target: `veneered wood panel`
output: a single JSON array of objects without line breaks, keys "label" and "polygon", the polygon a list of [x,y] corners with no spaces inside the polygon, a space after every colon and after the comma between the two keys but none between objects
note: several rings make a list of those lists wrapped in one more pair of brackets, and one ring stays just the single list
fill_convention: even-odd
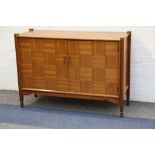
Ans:
[{"label": "veneered wood panel", "polygon": [[105,42],[105,55],[109,55],[112,56],[110,55],[114,56],[118,56],[119,52],[119,46],[118,42]]},{"label": "veneered wood panel", "polygon": [[67,52],[67,41],[65,40],[56,40],[56,53],[59,54],[66,54]]},{"label": "veneered wood panel", "polygon": [[80,54],[80,67],[92,67],[92,55],[88,55]]},{"label": "veneered wood panel", "polygon": [[105,90],[105,95],[114,95],[118,96],[119,92],[118,91],[118,83],[106,82],[105,84],[105,88],[106,92]]},{"label": "veneered wood panel", "polygon": [[56,66],[52,66],[51,64],[51,66],[47,65],[44,65],[44,73],[45,77],[55,79],[57,78],[57,71]]},{"label": "veneered wood panel", "polygon": [[[21,67],[22,83],[22,87],[27,88],[32,88],[56,90],[61,90],[68,91],[68,71],[67,66],[68,65],[64,64],[64,59],[67,53],[66,52],[66,41],[59,40],[43,39],[42,39],[19,38],[20,50],[20,63]],[[61,88],[59,83],[62,83],[63,86]]]},{"label": "veneered wood panel", "polygon": [[101,82],[105,82],[105,69],[103,68],[96,68],[94,69],[93,70],[93,81]]},{"label": "veneered wood panel", "polygon": [[[92,58],[93,78],[93,93],[101,94],[119,95],[118,89],[119,79],[119,42],[115,42],[111,41],[112,42],[102,41],[94,41],[94,50]],[[107,87],[109,86],[110,88]]]},{"label": "veneered wood panel", "polygon": [[68,80],[66,79],[59,79],[61,80],[57,80],[56,83],[56,90],[63,91],[68,91]]},{"label": "veneered wood panel", "polygon": [[77,41],[72,40],[68,40],[67,42],[68,56],[69,59],[68,64],[68,90],[72,92],[80,92],[80,62],[79,47],[79,42]]},{"label": "veneered wood panel", "polygon": [[118,70],[110,69],[106,69],[105,74],[105,81],[108,82],[114,83],[118,83]]},{"label": "veneered wood panel", "polygon": [[92,68],[82,68],[81,66],[80,71],[80,80],[83,81],[92,81],[93,77],[93,72]]},{"label": "veneered wood panel", "polygon": [[56,90],[56,83],[58,79],[57,80],[57,75],[56,58],[56,40],[48,39],[44,39],[40,40],[42,41],[42,48],[41,46],[42,50],[44,63],[43,67],[44,65],[44,89],[51,90]]},{"label": "veneered wood panel", "polygon": [[94,52],[93,50],[94,55],[104,55],[105,53],[105,41],[94,41]]},{"label": "veneered wood panel", "polygon": [[44,52],[45,53],[50,53],[53,54],[51,53],[55,54],[56,48],[56,40],[48,39],[42,39],[42,49]]},{"label": "veneered wood panel", "polygon": [[[68,40],[36,39],[32,39],[22,38],[21,45],[21,52],[23,56],[21,65],[23,77],[27,76],[28,80],[22,86],[30,88],[35,88],[49,90],[65,91],[78,92],[88,93],[112,95],[118,95],[119,73],[119,47],[118,42],[96,41],[84,41]],[[28,59],[24,60],[25,55]],[[25,78],[22,79],[25,80]]]},{"label": "veneered wood panel", "polygon": [[21,84],[23,88],[34,88],[33,85],[33,77],[30,75],[25,74],[24,77],[22,72],[22,75]]},{"label": "veneered wood panel", "polygon": [[105,57],[104,53],[102,54],[97,55],[99,54],[97,54],[92,56],[92,58],[93,64],[92,62],[93,68],[101,68],[105,69]]},{"label": "veneered wood panel", "polygon": [[94,46],[93,41],[86,40],[88,41],[79,41],[79,47],[80,63],[80,91],[84,93],[92,93],[92,89],[93,75],[92,61],[92,57],[94,49]]},{"label": "veneered wood panel", "polygon": [[[67,54],[66,45],[66,40],[52,40],[48,39],[50,40],[44,40],[44,44],[43,46],[45,50],[44,51],[44,58],[46,66],[45,65],[46,75],[46,83],[47,88],[49,88],[53,90],[59,90],[68,91],[68,71],[67,66],[64,62],[64,60]],[[50,78],[52,84],[50,84]],[[47,86],[48,82],[49,84],[49,86]],[[53,86],[53,89],[52,88]]]},{"label": "veneered wood panel", "polygon": [[79,41],[79,54],[84,55],[92,55],[93,51],[93,42],[91,41]]},{"label": "veneered wood panel", "polygon": [[110,55],[112,56],[106,55],[105,58],[105,66],[106,64],[105,68],[118,70],[119,65],[119,61],[118,56],[114,56]]},{"label": "veneered wood panel", "polygon": [[[69,51],[68,55],[71,59],[69,64],[68,67],[68,72],[69,81],[69,90],[72,91],[79,91],[87,93],[106,94],[112,94],[110,95],[117,94],[118,96],[118,89],[114,89],[118,87],[119,79],[119,71],[118,73],[119,65],[119,51],[118,42],[95,41],[70,41],[67,43],[69,50],[67,51]],[[114,86],[110,89],[108,89],[107,85]],[[76,84],[78,83],[80,84],[80,88],[79,90],[79,86]]]},{"label": "veneered wood panel", "polygon": [[46,78],[42,77],[37,76],[33,77],[33,81],[32,79],[33,83],[33,87],[37,89],[44,89],[45,87],[45,80],[44,79]]},{"label": "veneered wood panel", "polygon": [[33,83],[33,87],[39,89],[45,89],[45,81],[44,66],[44,54],[42,50],[42,40],[40,39],[33,39],[32,42],[32,67]]},{"label": "veneered wood panel", "polygon": [[56,78],[46,77],[45,80],[45,86],[46,90],[57,90],[56,84],[57,80]]},{"label": "veneered wood panel", "polygon": [[73,79],[75,80],[70,80],[68,81],[69,85],[69,92],[80,92],[80,80],[77,80]]},{"label": "veneered wood panel", "polygon": [[20,38],[19,41],[19,49],[20,53],[18,53],[20,60],[19,59],[20,65],[19,63],[20,67],[21,79],[20,78],[21,82],[21,87],[30,88],[34,88],[33,85],[33,73],[32,58],[32,39],[26,39]]},{"label": "veneered wood panel", "polygon": [[95,82],[94,80],[93,85],[93,93],[96,94],[104,94],[102,95],[106,94],[106,90],[105,92],[106,88],[105,83],[103,82]]},{"label": "veneered wood panel", "polygon": [[69,67],[68,69],[68,73],[69,77],[68,75],[68,80],[73,80],[71,81],[76,80],[80,80],[80,71],[79,73],[80,68],[78,67]]},{"label": "veneered wood panel", "polygon": [[129,35],[125,32],[85,32],[73,31],[75,32],[69,31],[60,31],[44,30],[34,30],[32,31],[23,33],[18,36],[22,37],[37,38],[41,38],[58,39],[68,39],[75,40],[73,39],[80,40],[110,40],[110,41],[114,40],[119,41],[121,37],[122,38],[128,37],[126,36]]},{"label": "veneered wood panel", "polygon": [[23,75],[23,77],[26,75],[32,76],[32,64],[21,64],[20,67],[21,68],[21,72]]},{"label": "veneered wood panel", "polygon": [[80,83],[80,91],[84,93],[91,93],[92,91],[92,81],[81,80]]}]

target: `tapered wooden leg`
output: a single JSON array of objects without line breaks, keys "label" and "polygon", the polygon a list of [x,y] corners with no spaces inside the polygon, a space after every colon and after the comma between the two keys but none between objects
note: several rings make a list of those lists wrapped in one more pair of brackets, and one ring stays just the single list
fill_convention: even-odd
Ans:
[{"label": "tapered wooden leg", "polygon": [[38,95],[36,94],[34,94],[34,97],[38,97]]},{"label": "tapered wooden leg", "polygon": [[125,79],[124,74],[125,76],[124,72],[125,68],[124,70],[124,60],[125,56],[124,55],[125,51],[124,48],[125,42],[124,38],[121,38],[120,43],[120,97],[119,95],[120,99],[120,118],[123,118],[123,113],[124,99],[124,81]]},{"label": "tapered wooden leg", "polygon": [[130,89],[128,89],[127,94],[127,104],[129,107],[130,103]]},{"label": "tapered wooden leg", "polygon": [[123,114],[124,110],[123,111],[124,100],[121,100],[120,103],[120,118],[123,118]]},{"label": "tapered wooden leg", "polygon": [[20,107],[23,108],[24,108],[24,97],[20,92],[19,96],[20,100]]},{"label": "tapered wooden leg", "polygon": [[123,118],[123,112],[120,112],[120,118]]}]

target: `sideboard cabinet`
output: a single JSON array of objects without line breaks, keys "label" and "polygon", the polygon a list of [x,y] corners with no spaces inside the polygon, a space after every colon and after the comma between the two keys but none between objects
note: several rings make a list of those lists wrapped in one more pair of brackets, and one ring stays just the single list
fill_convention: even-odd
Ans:
[{"label": "sideboard cabinet", "polygon": [[29,31],[21,34],[15,34],[15,42],[17,63],[20,103],[21,107],[24,107],[23,96],[33,93],[36,95],[47,95],[64,97],[99,100],[106,100],[119,105],[120,107],[120,117],[123,117],[123,108],[125,96],[127,96],[127,103],[129,106],[130,90],[130,62],[131,40],[131,32],[75,32],[40,30],[29,29]]}]

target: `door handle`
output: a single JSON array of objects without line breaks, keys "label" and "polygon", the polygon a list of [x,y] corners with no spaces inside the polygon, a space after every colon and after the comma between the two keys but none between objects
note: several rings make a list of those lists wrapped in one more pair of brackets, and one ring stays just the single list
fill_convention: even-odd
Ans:
[{"label": "door handle", "polygon": [[71,61],[71,57],[68,57],[68,63],[69,65]]},{"label": "door handle", "polygon": [[71,57],[65,56],[64,59],[64,64],[70,64],[71,60]]}]

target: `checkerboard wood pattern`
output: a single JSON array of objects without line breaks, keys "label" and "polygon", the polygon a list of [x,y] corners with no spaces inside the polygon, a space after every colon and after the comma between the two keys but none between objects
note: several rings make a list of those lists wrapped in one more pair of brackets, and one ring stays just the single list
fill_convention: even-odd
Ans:
[{"label": "checkerboard wood pattern", "polygon": [[[61,39],[63,40],[55,39],[41,39],[23,38],[19,38],[20,57],[22,88],[31,88],[47,90],[67,91],[71,92],[99,94],[102,95],[115,95],[117,96],[119,92],[118,88],[119,80],[119,42],[111,41],[87,41],[69,40]],[[66,62],[66,57],[69,58]]]},{"label": "checkerboard wood pattern", "polygon": [[[69,45],[70,46],[74,46],[75,48],[69,48],[73,51],[68,50],[68,54],[71,58],[71,61],[68,68],[69,68],[69,91],[98,94],[111,95],[118,95],[118,85],[119,77],[118,72],[119,68],[119,46],[118,42],[114,42],[94,41],[71,41]],[[76,50],[75,52],[74,49]]]}]

